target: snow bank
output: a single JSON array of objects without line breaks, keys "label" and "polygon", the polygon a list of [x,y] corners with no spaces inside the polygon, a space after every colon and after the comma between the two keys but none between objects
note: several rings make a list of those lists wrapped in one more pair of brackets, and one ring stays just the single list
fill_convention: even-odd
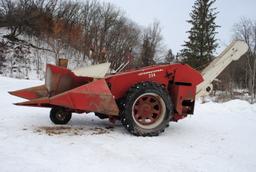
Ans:
[{"label": "snow bank", "polygon": [[[0,45],[0,58],[3,58],[3,66],[0,70],[0,75],[7,77],[17,78],[22,79],[26,78],[29,79],[34,79],[43,80],[45,75],[45,68],[46,64],[55,64],[55,55],[52,51],[52,48],[45,41],[39,40],[35,37],[30,38],[29,36],[21,35],[17,38],[24,41],[11,41],[4,37],[6,35],[10,32],[7,28],[0,28],[0,42],[3,46]],[[89,58],[76,50],[70,47],[64,50],[63,48],[60,54],[60,58],[65,58],[69,60],[68,67],[69,69],[73,69],[90,65],[92,62]],[[47,49],[51,51],[41,50]],[[38,46],[40,48],[34,48]]]},{"label": "snow bank", "polygon": [[198,171],[203,172],[214,172],[218,171],[225,172],[239,172],[243,171],[254,172],[256,168],[256,140],[255,136],[256,130],[256,106],[240,100],[234,100],[226,103],[220,104],[210,102],[205,104],[196,103],[195,115],[183,120],[178,123],[170,123],[170,127],[161,136],[150,138],[136,137],[129,134],[126,131],[119,123],[112,127],[107,120],[99,120],[91,114],[87,116],[83,115],[74,115],[69,126],[63,127],[55,128],[48,118],[49,109],[19,107],[12,105],[12,103],[22,101],[21,99],[8,95],[7,91],[40,84],[42,83],[39,81],[17,80],[0,77],[0,93],[1,97],[0,104],[1,111],[0,116],[0,172],[45,171],[49,172],[78,171],[145,171],[149,172],[153,171],[192,172]]}]

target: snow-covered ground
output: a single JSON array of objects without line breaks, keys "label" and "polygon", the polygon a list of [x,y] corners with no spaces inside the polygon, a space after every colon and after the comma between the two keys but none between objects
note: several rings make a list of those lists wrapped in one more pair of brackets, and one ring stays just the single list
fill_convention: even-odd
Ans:
[{"label": "snow-covered ground", "polygon": [[50,122],[48,117],[49,109],[18,107],[11,104],[22,100],[21,99],[8,95],[7,91],[40,84],[40,81],[18,80],[0,77],[0,172],[19,172],[23,171],[28,172],[35,171],[39,172],[90,171],[144,171],[148,172],[153,171],[166,172],[164,171],[177,172],[218,172],[254,172],[256,169],[256,105],[251,105],[245,101],[235,100],[221,104],[214,103],[196,104],[195,115],[183,120],[178,123],[171,123],[169,128],[163,134],[158,137],[149,138],[137,137],[130,135],[126,131],[119,123],[113,126],[106,120],[101,121],[92,115],[74,115],[69,125],[65,127],[56,127]]},{"label": "snow-covered ground", "polygon": [[[22,79],[26,78],[33,79],[43,80],[45,75],[45,68],[46,64],[55,64],[55,54],[52,52],[42,50],[42,48],[52,51],[52,49],[46,41],[40,40],[35,37],[29,37],[25,35],[19,35],[18,39],[24,41],[12,41],[4,37],[11,32],[6,28],[0,28],[0,42],[2,42],[2,47],[0,44],[0,58],[4,58],[4,67],[0,68],[0,72],[3,76]],[[66,58],[69,60],[68,65],[68,69],[73,69],[90,65],[92,62],[88,57],[84,57],[84,55],[73,49],[70,47],[61,50],[60,54],[60,58]],[[40,49],[33,47],[40,47]],[[35,46],[31,46],[31,44]]]}]

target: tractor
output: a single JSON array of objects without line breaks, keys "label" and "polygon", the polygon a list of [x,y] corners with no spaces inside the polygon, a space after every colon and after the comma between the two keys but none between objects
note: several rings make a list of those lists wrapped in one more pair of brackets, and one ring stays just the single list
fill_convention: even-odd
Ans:
[{"label": "tractor", "polygon": [[241,41],[234,41],[216,58],[204,70],[200,72],[185,64],[167,64],[144,67],[144,68],[108,74],[110,64],[107,63],[76,69],[72,71],[64,67],[47,64],[46,71],[45,84],[38,86],[10,92],[9,93],[16,96],[27,99],[27,101],[20,103],[16,103],[16,105],[51,108],[50,114],[50,118],[53,123],[59,125],[64,125],[68,123],[72,117],[72,113],[85,113],[94,112],[96,116],[102,119],[108,118],[111,121],[120,120],[123,126],[132,134],[138,136],[156,136],[163,132],[168,125],[170,121],[178,121],[194,113],[195,102],[198,97],[204,96],[210,93],[212,89],[212,82],[232,61],[237,60],[248,51],[248,45]]}]

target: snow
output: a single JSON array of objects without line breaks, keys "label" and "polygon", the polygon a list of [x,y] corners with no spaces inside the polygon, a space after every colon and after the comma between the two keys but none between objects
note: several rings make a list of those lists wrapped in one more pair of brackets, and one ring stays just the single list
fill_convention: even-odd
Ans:
[{"label": "snow", "polygon": [[[2,47],[0,45],[0,57],[2,51],[2,57],[5,57],[4,67],[0,69],[0,75],[2,72],[2,76],[23,79],[25,78],[43,80],[45,75],[45,68],[46,64],[55,64],[55,54],[51,52],[38,49],[30,45],[30,43],[37,47],[52,50],[50,46],[46,42],[35,37],[29,37],[25,35],[19,35],[18,39],[22,40],[24,41],[14,42],[4,37],[6,35],[11,31],[6,28],[0,28],[0,42],[2,42],[6,45]],[[79,67],[84,67],[92,64],[92,60],[80,53],[76,50],[70,47],[60,52],[60,58],[65,58],[69,60],[68,64],[68,68],[72,70]]]},{"label": "snow", "polygon": [[211,102],[204,104],[196,103],[195,115],[183,120],[178,123],[170,123],[170,127],[159,137],[136,137],[131,135],[118,123],[112,126],[107,120],[102,120],[98,119],[91,114],[85,115],[74,115],[69,125],[56,128],[48,119],[49,109],[20,107],[11,104],[22,100],[8,94],[8,91],[41,84],[41,81],[18,80],[8,78],[0,77],[0,91],[1,99],[0,107],[1,111],[0,116],[0,172],[20,172],[24,171],[28,172],[33,171],[41,172],[86,171],[145,171],[149,172],[153,171],[198,172],[214,172],[218,171],[225,172],[254,172],[256,168],[256,105],[251,105],[245,101],[235,100],[225,103],[220,104]]}]

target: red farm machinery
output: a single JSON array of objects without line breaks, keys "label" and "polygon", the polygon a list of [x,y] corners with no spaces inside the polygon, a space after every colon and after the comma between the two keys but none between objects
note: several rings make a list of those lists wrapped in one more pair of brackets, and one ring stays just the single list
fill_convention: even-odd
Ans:
[{"label": "red farm machinery", "polygon": [[53,123],[60,125],[67,124],[71,118],[73,113],[95,112],[95,115],[102,119],[108,118],[112,121],[116,120],[120,120],[124,127],[131,133],[138,136],[155,136],[160,134],[168,126],[170,121],[177,121],[186,117],[194,112],[195,101],[197,97],[204,95],[210,92],[212,88],[211,83],[233,60],[237,60],[248,50],[248,45],[241,41],[235,41],[229,45],[207,68],[200,73],[186,64],[169,64],[146,67],[136,70],[132,70],[124,72],[118,72],[114,74],[107,74],[109,63],[79,69],[72,71],[65,68],[48,64],[46,70],[45,84],[40,86],[9,92],[10,94],[27,99],[28,101],[16,104],[16,105],[51,108],[50,114],[50,118]]}]

